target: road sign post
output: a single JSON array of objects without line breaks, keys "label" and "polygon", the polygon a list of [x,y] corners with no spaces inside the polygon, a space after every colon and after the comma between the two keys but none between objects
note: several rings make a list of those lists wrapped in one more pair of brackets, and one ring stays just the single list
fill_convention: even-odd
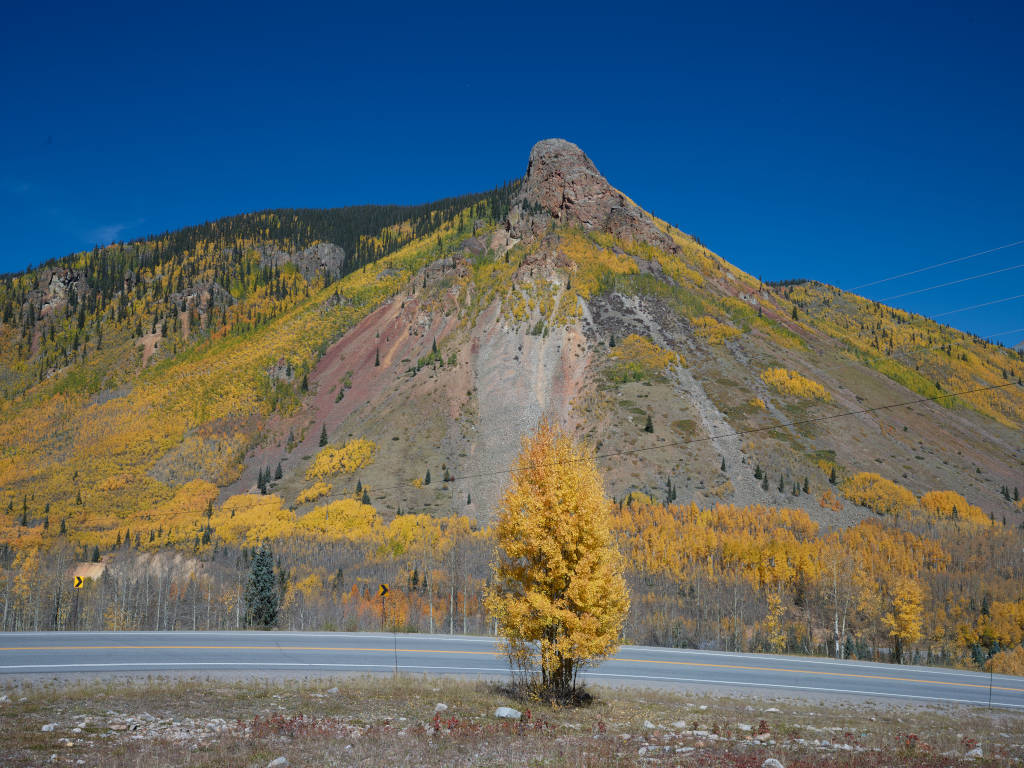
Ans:
[{"label": "road sign post", "polygon": [[382,583],[379,587],[378,593],[381,599],[381,631],[383,632],[385,628],[385,600],[389,590],[388,584]]}]

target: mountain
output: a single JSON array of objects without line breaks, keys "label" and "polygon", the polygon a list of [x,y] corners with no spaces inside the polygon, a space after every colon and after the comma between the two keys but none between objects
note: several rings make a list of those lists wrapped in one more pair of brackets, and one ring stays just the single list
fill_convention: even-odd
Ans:
[{"label": "mountain", "polygon": [[[693,237],[646,212],[608,182],[578,146],[553,138],[533,147],[525,177],[488,192],[421,206],[263,211],[73,255],[0,279],[0,499],[7,509],[0,535],[12,548],[55,535],[60,520],[78,545],[108,549],[125,529],[150,534],[180,525],[199,531],[193,517],[237,497],[267,491],[301,516],[318,506],[363,492],[384,519],[410,511],[490,519],[520,441],[544,417],[569,425],[594,447],[615,500],[637,493],[678,502],[786,505],[828,525],[849,525],[882,509],[848,482],[871,472],[914,493],[953,489],[993,519],[1020,514],[1004,491],[1020,486],[1024,461],[1023,354],[810,279],[767,284],[737,269]],[[362,444],[373,462],[352,459]]]}]

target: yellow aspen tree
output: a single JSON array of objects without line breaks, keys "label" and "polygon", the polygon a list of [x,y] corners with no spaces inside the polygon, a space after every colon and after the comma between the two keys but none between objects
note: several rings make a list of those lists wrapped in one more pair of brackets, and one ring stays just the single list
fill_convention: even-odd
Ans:
[{"label": "yellow aspen tree", "polygon": [[502,497],[495,532],[495,558],[492,564],[494,579],[486,594],[485,605],[503,638],[511,662],[525,673],[538,673],[543,692],[562,696],[575,689],[578,672],[617,650],[622,626],[629,608],[629,598],[623,575],[623,559],[613,543],[610,528],[610,501],[604,494],[601,476],[591,453],[562,430],[544,421],[533,436],[524,439],[510,485]]},{"label": "yellow aspen tree", "polygon": [[924,593],[920,585],[915,579],[903,579],[896,585],[892,595],[891,608],[882,619],[882,623],[889,629],[889,634],[893,639],[893,662],[902,663],[906,646],[920,640],[922,636],[923,604]]}]

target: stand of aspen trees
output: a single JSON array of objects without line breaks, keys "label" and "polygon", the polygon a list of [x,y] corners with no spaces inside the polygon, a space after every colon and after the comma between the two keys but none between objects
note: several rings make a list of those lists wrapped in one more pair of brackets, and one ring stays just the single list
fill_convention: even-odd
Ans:
[{"label": "stand of aspen trees", "polygon": [[[1024,656],[1024,561],[1020,528],[921,512],[875,518],[838,531],[823,531],[803,511],[762,507],[666,505],[636,493],[612,509],[612,534],[625,559],[631,606],[624,630],[625,642],[747,651],[776,651],[910,662],[984,666],[993,655],[999,665]],[[279,601],[278,628],[301,630],[371,630],[381,626],[377,584],[391,584],[385,625],[399,631],[488,634],[494,629],[482,605],[494,544],[491,530],[464,516],[401,515],[385,524],[372,507],[350,499],[330,503],[297,519],[275,496],[238,496],[203,518],[203,538],[125,534],[118,549],[106,553],[83,589],[72,589],[72,574],[83,567],[81,550],[61,538],[47,548],[0,549],[0,626],[4,630],[193,630],[245,628],[245,590],[255,549],[265,540],[272,548]]]}]

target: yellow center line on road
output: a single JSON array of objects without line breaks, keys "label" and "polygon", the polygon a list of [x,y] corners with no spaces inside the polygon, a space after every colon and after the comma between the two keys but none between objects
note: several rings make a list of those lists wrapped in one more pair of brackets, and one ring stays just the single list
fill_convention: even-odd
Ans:
[{"label": "yellow center line on road", "polygon": [[[394,648],[320,646],[242,645],[162,645],[104,645],[32,646],[0,648],[0,653],[7,651],[65,651],[88,650],[239,650],[359,652],[394,653]],[[708,668],[771,672],[851,678],[933,685],[989,689],[988,684],[915,679],[903,677],[846,672],[833,672],[817,670],[806,670],[763,666],[613,657],[609,661]],[[426,649],[398,648],[400,653],[447,655],[478,655],[501,656],[505,654],[499,651]],[[1024,693],[1024,689],[1004,686],[991,686],[992,690],[1020,693]]]}]

